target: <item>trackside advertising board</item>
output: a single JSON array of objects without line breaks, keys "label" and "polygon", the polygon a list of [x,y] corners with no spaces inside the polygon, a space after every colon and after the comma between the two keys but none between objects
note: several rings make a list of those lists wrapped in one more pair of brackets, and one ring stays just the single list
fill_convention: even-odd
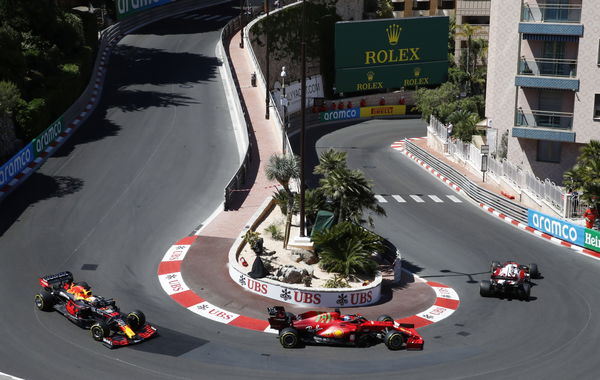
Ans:
[{"label": "trackside advertising board", "polygon": [[560,239],[588,249],[600,252],[600,232],[558,219],[530,209],[528,211],[528,226]]},{"label": "trackside advertising board", "polygon": [[50,143],[51,143],[64,131],[65,127],[63,116],[61,116],[51,125],[33,140],[32,143],[34,145],[35,153],[36,157],[46,149]]},{"label": "trackside advertising board", "polygon": [[324,122],[372,117],[385,116],[397,116],[406,114],[406,105],[391,105],[389,106],[383,106],[359,107],[337,110],[327,111],[319,113],[319,121]]},{"label": "trackside advertising board", "polygon": [[335,23],[335,51],[336,91],[341,92],[356,92],[368,90],[383,90],[391,88],[412,87],[444,83],[447,79],[448,61],[448,50],[447,43],[449,22],[447,17],[434,17],[374,20]]},{"label": "trackside advertising board", "polygon": [[122,19],[135,13],[157,6],[172,2],[173,0],[116,0],[117,19]]},{"label": "trackside advertising board", "polygon": [[0,167],[0,187],[4,186],[14,179],[16,175],[26,168],[28,164],[32,162],[35,158],[35,154],[33,142],[30,143],[22,149],[9,160]]}]

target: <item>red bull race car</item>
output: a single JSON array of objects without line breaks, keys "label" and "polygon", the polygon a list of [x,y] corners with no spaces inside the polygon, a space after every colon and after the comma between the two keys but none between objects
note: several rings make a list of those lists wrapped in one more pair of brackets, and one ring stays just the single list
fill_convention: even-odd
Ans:
[{"label": "red bull race car", "polygon": [[527,301],[530,299],[531,283],[531,278],[539,278],[540,274],[537,265],[533,263],[528,265],[521,265],[514,261],[508,261],[502,264],[497,261],[492,261],[490,270],[491,274],[490,280],[482,280],[480,283],[480,295],[484,297],[498,296],[511,298],[514,297]]},{"label": "red bull race car", "polygon": [[359,314],[347,315],[342,315],[338,309],[332,312],[311,311],[296,315],[287,311],[281,306],[268,308],[269,316],[268,320],[272,329],[279,330],[279,341],[284,348],[291,348],[298,347],[303,343],[311,343],[333,345],[349,345],[365,347],[382,342],[391,350],[398,350],[402,348],[409,350],[423,350],[424,340],[416,331],[413,324],[398,324],[390,316],[384,315],[379,316],[376,321],[368,320]]},{"label": "red bull race car", "polygon": [[144,341],[157,335],[157,330],[147,322],[144,314],[139,309],[126,314],[121,313],[114,300],[92,295],[88,284],[84,282],[74,282],[72,274],[68,271],[52,275],[43,276],[38,280],[43,290],[35,295],[34,301],[37,308],[43,311],[57,311],[63,315],[69,320],[83,328],[89,329],[93,339],[101,342],[109,348],[134,344]]}]

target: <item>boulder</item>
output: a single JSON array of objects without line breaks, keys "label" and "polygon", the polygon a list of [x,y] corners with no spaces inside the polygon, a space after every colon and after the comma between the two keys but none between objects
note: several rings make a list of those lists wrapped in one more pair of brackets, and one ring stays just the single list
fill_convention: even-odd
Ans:
[{"label": "boulder", "polygon": [[278,281],[286,283],[293,284],[302,283],[304,277],[310,275],[306,269],[302,268],[298,268],[291,265],[286,265],[279,268],[275,274],[278,280]]},{"label": "boulder", "polygon": [[317,254],[314,252],[306,250],[296,250],[292,252],[292,256],[294,256],[297,263],[303,262],[309,265],[313,265],[317,263],[318,263],[319,259]]}]

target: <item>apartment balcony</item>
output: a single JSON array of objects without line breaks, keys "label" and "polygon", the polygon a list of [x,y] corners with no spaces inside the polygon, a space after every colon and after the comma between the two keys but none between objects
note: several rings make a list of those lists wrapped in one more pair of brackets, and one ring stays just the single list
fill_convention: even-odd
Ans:
[{"label": "apartment balcony", "polygon": [[535,23],[568,23],[577,24],[581,22],[582,3],[561,4],[538,2],[538,5],[530,5],[527,3],[522,4],[521,20],[522,22]]},{"label": "apartment balcony", "polygon": [[563,59],[525,59],[524,57],[519,60],[519,68],[518,75],[539,76],[564,77],[571,78],[575,78],[577,73],[577,60]]},{"label": "apartment balcony", "polygon": [[571,77],[563,77],[565,78],[547,76],[517,75],[515,78],[515,85],[521,87],[545,89],[569,90],[574,91],[579,91],[579,80]]},{"label": "apartment balcony", "polygon": [[579,37],[583,36],[583,26],[581,23],[581,4],[573,4],[563,5],[540,3],[536,6],[531,6],[526,3],[522,7],[521,20],[519,27],[519,33],[522,33],[524,39],[538,39],[558,41],[576,41]]},{"label": "apartment balcony", "polygon": [[512,136],[522,138],[568,142],[575,142],[575,134],[572,130],[573,118],[573,113],[535,110],[525,110],[518,108],[515,114],[515,126],[512,131]]}]

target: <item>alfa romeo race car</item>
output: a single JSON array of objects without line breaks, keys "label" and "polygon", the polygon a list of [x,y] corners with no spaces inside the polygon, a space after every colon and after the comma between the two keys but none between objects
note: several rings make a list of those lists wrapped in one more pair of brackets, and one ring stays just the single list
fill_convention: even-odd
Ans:
[{"label": "alfa romeo race car", "polygon": [[537,264],[521,265],[514,261],[508,261],[502,264],[497,261],[492,261],[491,266],[491,276],[490,280],[482,280],[480,283],[480,295],[484,297],[496,296],[505,297],[516,297],[525,300],[530,300],[531,278],[538,278],[540,275]]},{"label": "alfa romeo race car", "polygon": [[135,310],[125,315],[121,313],[114,300],[91,295],[90,287],[84,282],[74,282],[72,274],[68,271],[52,275],[43,276],[38,280],[43,290],[35,295],[34,301],[37,308],[43,311],[50,311],[55,310],[59,312],[72,322],[83,328],[90,329],[92,338],[110,348],[138,343],[153,337],[157,335],[157,330],[147,322],[144,314],[140,310]]},{"label": "alfa romeo race car", "polygon": [[382,341],[391,350],[398,350],[404,347],[408,350],[423,350],[424,340],[416,331],[413,324],[398,324],[390,316],[384,315],[379,316],[376,321],[368,320],[359,314],[347,315],[342,315],[338,309],[333,312],[311,311],[296,315],[287,311],[281,306],[275,306],[268,309],[269,316],[268,320],[272,329],[279,330],[279,341],[284,348],[292,348],[297,347],[304,343],[311,343],[337,345],[353,345],[361,347],[367,347]]}]

